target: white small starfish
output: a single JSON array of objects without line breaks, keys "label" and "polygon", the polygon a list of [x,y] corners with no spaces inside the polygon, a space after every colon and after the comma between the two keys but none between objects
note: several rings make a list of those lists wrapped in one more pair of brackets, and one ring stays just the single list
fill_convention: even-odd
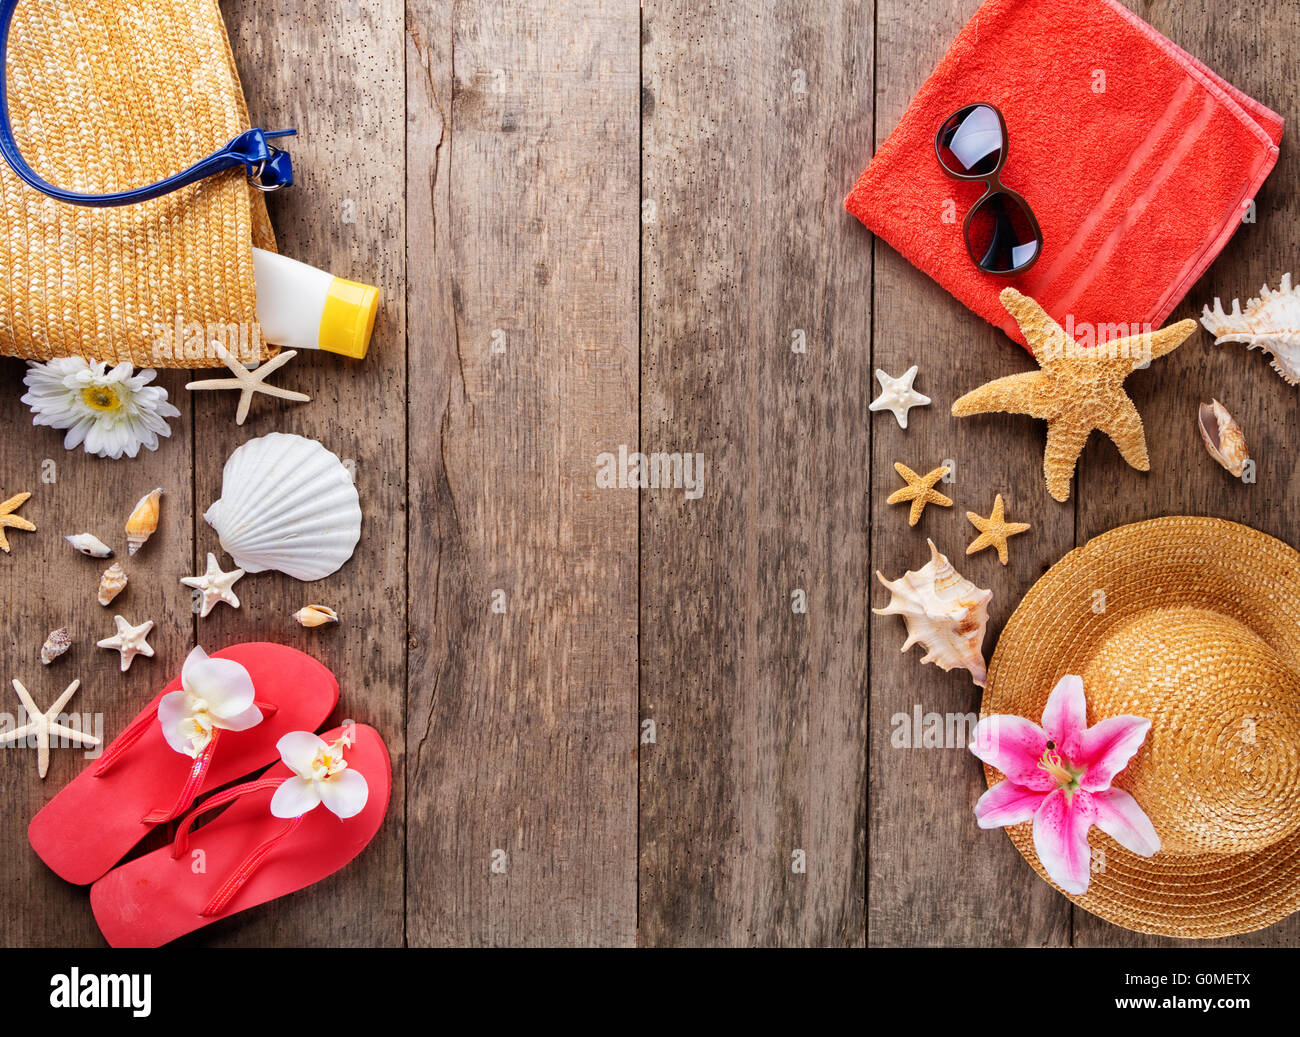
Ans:
[{"label": "white small starfish", "polygon": [[306,394],[267,384],[264,379],[297,355],[296,350],[286,350],[252,370],[244,366],[223,347],[217,344],[216,352],[233,374],[235,378],[209,379],[191,382],[186,385],[187,390],[206,390],[239,389],[241,393],[236,415],[236,425],[242,425],[247,417],[253,396],[258,392],[290,401],[309,402],[311,398]]},{"label": "white small starfish", "polygon": [[931,404],[930,398],[914,390],[912,385],[918,370],[917,365],[913,365],[899,379],[892,378],[881,369],[877,369],[875,374],[881,385],[881,393],[869,406],[869,410],[873,412],[889,410],[894,413],[900,428],[904,429],[908,428],[908,411],[913,407]]},{"label": "white small starfish", "polygon": [[117,631],[115,635],[97,642],[98,647],[114,649],[121,653],[121,671],[127,671],[136,655],[142,654],[148,657],[154,657],[154,651],[145,638],[155,625],[152,620],[133,627],[122,615],[116,615],[114,619]]},{"label": "white small starfish", "polygon": [[240,604],[239,600],[232,590],[233,584],[246,573],[243,569],[238,568],[229,572],[224,572],[220,569],[215,555],[209,551],[207,555],[207,568],[205,573],[192,577],[181,578],[180,583],[202,592],[201,618],[208,616],[218,603],[223,601],[235,608],[239,608]]},{"label": "white small starfish", "polygon": [[58,735],[65,739],[89,746],[98,746],[101,740],[97,737],[65,726],[56,721],[81,682],[75,679],[44,714],[38,710],[26,688],[17,679],[13,679],[12,684],[28,715],[28,723],[12,731],[0,734],[0,742],[16,741],[33,734],[37,737],[38,759],[38,776],[44,780],[48,770],[51,735]]}]

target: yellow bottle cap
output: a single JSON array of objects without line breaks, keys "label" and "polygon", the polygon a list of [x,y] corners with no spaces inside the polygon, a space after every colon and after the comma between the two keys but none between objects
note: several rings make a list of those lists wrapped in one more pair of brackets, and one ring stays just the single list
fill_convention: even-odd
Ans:
[{"label": "yellow bottle cap", "polygon": [[318,333],[318,345],[320,349],[358,359],[364,358],[367,352],[377,312],[379,293],[376,287],[335,277],[329,287]]}]

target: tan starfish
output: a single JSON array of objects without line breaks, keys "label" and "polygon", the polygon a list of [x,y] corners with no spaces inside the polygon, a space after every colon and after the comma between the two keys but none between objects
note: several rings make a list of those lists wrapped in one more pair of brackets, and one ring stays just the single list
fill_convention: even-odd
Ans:
[{"label": "tan starfish", "polygon": [[0,742],[16,741],[33,734],[37,737],[38,759],[38,776],[44,780],[48,770],[51,734],[58,735],[65,739],[89,746],[98,746],[101,741],[98,737],[67,727],[57,722],[58,717],[79,686],[80,680],[74,680],[47,711],[41,713],[20,681],[13,678],[12,684],[28,715],[28,723],[14,730],[0,734]]},{"label": "tan starfish", "polygon": [[920,476],[903,464],[895,462],[894,467],[898,474],[907,482],[907,486],[892,493],[886,501],[890,504],[911,501],[909,525],[913,527],[917,524],[926,505],[930,503],[945,507],[952,507],[953,501],[932,488],[949,470],[949,466],[942,466],[931,471],[924,476]]},{"label": "tan starfish", "polygon": [[1109,341],[1093,348],[1079,347],[1035,301],[1008,287],[999,294],[1002,304],[1016,320],[1040,367],[1039,371],[1007,376],[988,383],[959,398],[952,406],[952,415],[960,417],[992,412],[1025,414],[1048,422],[1048,435],[1043,468],[1050,493],[1056,501],[1067,501],[1076,461],[1094,428],[1112,438],[1126,462],[1139,471],[1149,471],[1150,465],[1141,418],[1121,384],[1133,370],[1176,349],[1198,326],[1190,319],[1149,333]]},{"label": "tan starfish", "polygon": [[253,396],[258,393],[292,401],[309,402],[311,398],[306,394],[267,384],[265,379],[297,355],[296,350],[286,350],[252,370],[246,367],[221,346],[216,346],[217,354],[233,374],[234,378],[208,379],[187,383],[186,390],[206,390],[239,389],[241,393],[236,415],[236,425],[242,425],[247,417]]},{"label": "tan starfish", "polygon": [[27,531],[35,531],[36,527],[33,523],[13,513],[19,507],[31,497],[30,491],[17,494],[0,504],[0,549],[6,553],[10,553],[10,546],[4,531],[6,527]]},{"label": "tan starfish", "polygon": [[1009,537],[1023,532],[1031,528],[1029,523],[1005,521],[1003,497],[1000,493],[996,495],[991,516],[986,519],[974,512],[968,511],[966,515],[969,521],[980,531],[980,535],[968,546],[965,554],[969,555],[992,546],[996,547],[999,559],[1002,565],[1008,565],[1008,552],[1007,541]]}]

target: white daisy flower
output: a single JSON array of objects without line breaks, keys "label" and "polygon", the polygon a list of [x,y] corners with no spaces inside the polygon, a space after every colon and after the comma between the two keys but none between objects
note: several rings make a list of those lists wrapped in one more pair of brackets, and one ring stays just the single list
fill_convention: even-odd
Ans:
[{"label": "white daisy flower", "polygon": [[42,363],[31,362],[24,381],[30,391],[21,398],[34,412],[33,424],[68,430],[63,445],[69,451],[84,443],[84,451],[104,458],[136,457],[141,445],[153,451],[158,449],[158,437],[171,435],[166,418],[179,416],[179,410],[167,402],[166,389],[148,384],[157,376],[152,368],[134,374],[132,364],[124,362],[108,371],[106,362],[91,362],[79,357],[66,357]]}]

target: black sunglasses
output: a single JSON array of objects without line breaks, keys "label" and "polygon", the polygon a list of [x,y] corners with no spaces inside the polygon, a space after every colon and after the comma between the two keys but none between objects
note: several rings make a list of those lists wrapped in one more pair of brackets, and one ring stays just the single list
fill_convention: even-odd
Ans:
[{"label": "black sunglasses", "polygon": [[953,179],[984,182],[986,191],[966,215],[963,232],[968,253],[977,267],[987,273],[1003,276],[1016,275],[1030,268],[1042,252],[1042,233],[1027,200],[1001,183],[1000,173],[1006,161],[1009,144],[1007,128],[1001,112],[992,105],[981,103],[965,106],[943,122],[935,137],[936,156],[945,173]]}]

